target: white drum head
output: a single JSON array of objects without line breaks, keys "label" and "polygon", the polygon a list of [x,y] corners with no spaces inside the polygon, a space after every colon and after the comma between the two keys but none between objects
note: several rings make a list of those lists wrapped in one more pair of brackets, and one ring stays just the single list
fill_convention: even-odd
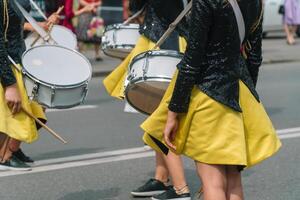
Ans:
[{"label": "white drum head", "polygon": [[76,51],[59,46],[53,45],[44,45],[35,47],[34,47],[26,51],[23,55],[22,63],[25,70],[28,74],[39,81],[52,85],[65,86],[77,85],[86,81],[90,80],[92,72],[90,63],[85,57]]},{"label": "white drum head", "polygon": [[[72,49],[76,49],[77,47],[77,40],[75,34],[70,30],[65,27],[58,25],[54,25],[51,31],[51,36],[58,44],[58,45]],[[42,38],[40,38],[36,41],[34,41],[38,38],[38,34],[37,33],[33,33],[29,35],[25,40],[26,49],[28,49],[32,47],[41,45],[45,44],[45,43]]]}]

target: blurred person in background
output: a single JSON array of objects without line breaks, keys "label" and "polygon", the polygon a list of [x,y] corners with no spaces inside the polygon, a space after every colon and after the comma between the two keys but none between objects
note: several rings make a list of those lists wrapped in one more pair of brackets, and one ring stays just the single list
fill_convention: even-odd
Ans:
[{"label": "blurred person in background", "polygon": [[79,42],[80,40],[79,46],[79,50],[82,51],[84,43],[90,43],[94,45],[95,55],[95,60],[97,61],[101,61],[102,59],[100,55],[100,51],[101,37],[103,33],[104,29],[104,24],[103,20],[99,15],[98,10],[99,12],[99,8],[102,4],[102,0],[79,0],[80,5],[79,9],[80,9],[85,6],[92,6],[94,9],[90,12],[85,13],[81,15],[78,19],[77,34]]},{"label": "blurred person in background", "polygon": [[286,33],[287,39],[287,44],[292,45],[296,44],[295,43],[295,38],[294,38],[297,28],[300,24],[300,0],[285,0],[284,3],[284,28]]},{"label": "blurred person in background", "polygon": [[77,10],[78,9],[74,9],[74,4],[75,6],[77,2],[73,0],[64,0],[63,4],[61,5],[64,5],[64,9],[62,13],[64,16],[64,17],[61,24],[66,27],[70,29],[72,32],[76,33],[73,21],[76,16],[79,16],[85,13],[89,13],[93,11],[95,8],[96,7],[92,5],[88,5],[84,6]]}]

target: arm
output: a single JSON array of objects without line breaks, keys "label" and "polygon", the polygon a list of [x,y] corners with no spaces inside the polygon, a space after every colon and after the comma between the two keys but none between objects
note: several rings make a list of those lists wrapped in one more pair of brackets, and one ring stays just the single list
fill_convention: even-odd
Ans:
[{"label": "arm", "polygon": [[75,15],[75,13],[73,11],[73,0],[66,0],[65,3],[64,7],[65,17],[67,20],[71,20]]},{"label": "arm", "polygon": [[170,104],[169,105],[169,110],[178,113],[182,113],[187,112],[189,105],[190,98],[192,90],[196,82],[196,78],[200,75],[200,71],[204,70],[201,64],[205,58],[205,52],[209,31],[212,21],[212,12],[211,2],[208,0],[194,0],[192,9],[191,18],[191,22],[189,28],[189,37],[188,42],[187,49],[183,58],[177,66],[179,71]]},{"label": "arm", "polygon": [[[16,83],[16,79],[15,79],[14,75],[10,66],[10,63],[8,59],[8,54],[5,47],[4,28],[2,23],[0,23],[0,78],[1,82],[4,87],[7,87]],[[3,20],[2,15],[0,18],[1,22]]]},{"label": "arm", "polygon": [[248,40],[251,46],[251,48],[249,52],[246,54],[248,55],[247,62],[247,67],[252,79],[255,86],[256,86],[257,81],[258,77],[259,67],[261,66],[262,60],[262,21],[264,20],[261,20],[258,26],[254,32],[250,34],[250,35]]}]

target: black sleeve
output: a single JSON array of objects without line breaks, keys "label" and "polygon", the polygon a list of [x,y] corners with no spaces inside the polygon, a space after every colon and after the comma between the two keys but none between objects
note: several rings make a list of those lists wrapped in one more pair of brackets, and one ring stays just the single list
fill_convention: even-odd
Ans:
[{"label": "black sleeve", "polygon": [[189,28],[189,35],[187,49],[183,58],[177,66],[179,71],[174,90],[169,106],[169,110],[174,112],[181,113],[187,112],[189,104],[191,93],[196,81],[196,77],[200,75],[200,71],[202,71],[204,66],[201,65],[204,59],[207,42],[208,35],[209,31],[212,21],[212,17],[213,9],[209,0],[193,0],[193,4],[191,14],[191,20]]},{"label": "black sleeve", "polygon": [[149,0],[130,0],[129,5],[129,10],[134,13],[138,12],[140,10],[147,4]]},{"label": "black sleeve", "polygon": [[259,67],[261,66],[262,60],[262,24],[263,20],[261,20],[258,26],[254,32],[250,34],[248,41],[249,43],[251,48],[250,49],[247,53],[247,64],[248,70],[250,74],[254,84],[256,86],[257,81],[258,77]]},{"label": "black sleeve", "polygon": [[[14,75],[10,66],[10,63],[8,59],[8,54],[5,45],[5,40],[4,33],[5,31],[2,23],[1,22],[0,24],[0,76],[1,84],[5,87],[6,87],[15,83],[16,83],[16,79],[15,79]],[[3,20],[3,16],[0,16],[0,21],[2,22]]]}]

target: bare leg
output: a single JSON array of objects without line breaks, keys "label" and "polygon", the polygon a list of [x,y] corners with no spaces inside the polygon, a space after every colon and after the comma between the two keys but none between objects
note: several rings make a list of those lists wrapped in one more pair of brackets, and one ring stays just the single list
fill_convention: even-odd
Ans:
[{"label": "bare leg", "polygon": [[179,194],[185,193],[189,193],[189,188],[187,187],[187,183],[185,177],[183,163],[181,159],[181,157],[170,151],[169,152],[167,156],[165,156],[165,158],[169,171],[170,175],[172,178],[172,182],[176,190]]},{"label": "bare leg", "polygon": [[293,39],[294,41],[293,36],[291,31],[291,27],[289,25],[285,24],[284,27],[284,28],[286,35],[287,43],[289,44],[293,44]]},{"label": "bare leg", "polygon": [[226,191],[227,200],[242,200],[244,199],[243,195],[243,191],[241,178],[241,174],[238,170],[236,166],[226,166],[227,184],[227,193]]},{"label": "bare leg", "polygon": [[168,181],[169,172],[168,171],[167,166],[164,160],[163,155],[161,152],[157,152],[155,153],[156,157],[156,164],[155,179],[160,181],[164,183],[167,183]]},{"label": "bare leg", "polygon": [[225,166],[219,165],[212,165],[196,162],[196,165],[198,174],[202,181],[204,194],[204,200],[226,200],[226,194],[227,184],[226,171]]},{"label": "bare leg", "polygon": [[98,60],[102,60],[100,56],[100,44],[94,44],[95,54],[95,59]]}]

